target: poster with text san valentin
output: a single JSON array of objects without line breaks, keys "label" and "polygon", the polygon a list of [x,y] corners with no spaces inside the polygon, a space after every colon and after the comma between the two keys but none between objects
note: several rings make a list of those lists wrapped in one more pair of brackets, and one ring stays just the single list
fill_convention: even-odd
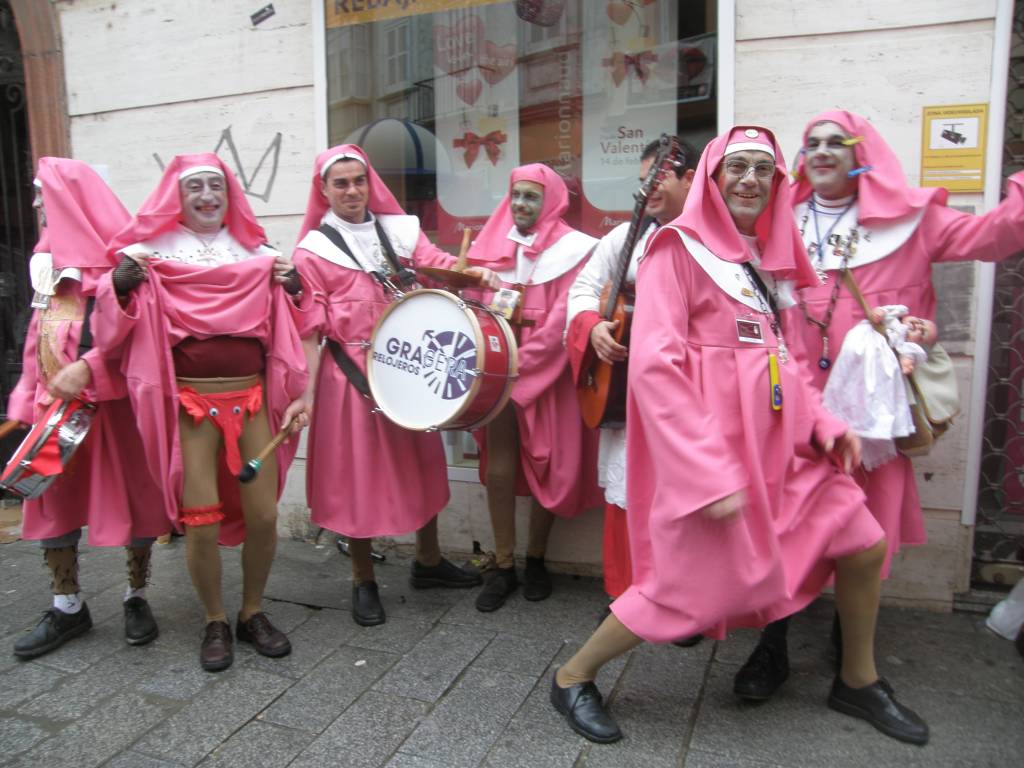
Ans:
[{"label": "poster with text san valentin", "polygon": [[586,232],[601,235],[629,217],[633,208],[632,192],[638,187],[639,162],[643,147],[663,133],[675,133],[678,78],[678,44],[675,38],[680,4],[671,0],[614,0],[610,2],[590,2],[583,4],[583,151],[582,158],[583,216],[582,225]]}]

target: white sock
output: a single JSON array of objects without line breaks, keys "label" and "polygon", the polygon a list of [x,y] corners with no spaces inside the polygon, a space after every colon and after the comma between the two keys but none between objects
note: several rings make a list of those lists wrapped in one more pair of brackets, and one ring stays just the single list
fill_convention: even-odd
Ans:
[{"label": "white sock", "polygon": [[126,589],[124,600],[126,602],[133,597],[137,597],[146,600],[146,587],[138,588],[137,589],[133,588],[129,585]]},{"label": "white sock", "polygon": [[77,593],[75,594],[54,594],[53,606],[57,609],[66,614],[74,614],[79,612],[82,608],[83,602]]}]

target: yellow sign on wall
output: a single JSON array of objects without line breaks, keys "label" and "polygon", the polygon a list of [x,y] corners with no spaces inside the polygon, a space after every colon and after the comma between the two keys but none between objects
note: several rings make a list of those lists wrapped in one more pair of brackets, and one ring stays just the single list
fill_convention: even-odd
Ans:
[{"label": "yellow sign on wall", "polygon": [[982,192],[984,181],[984,163],[988,104],[974,104],[927,107],[923,108],[922,136],[921,187],[943,187],[955,192]]},{"label": "yellow sign on wall", "polygon": [[359,23],[365,23],[414,15],[490,5],[504,0],[325,0],[325,23],[328,28],[341,27]]}]

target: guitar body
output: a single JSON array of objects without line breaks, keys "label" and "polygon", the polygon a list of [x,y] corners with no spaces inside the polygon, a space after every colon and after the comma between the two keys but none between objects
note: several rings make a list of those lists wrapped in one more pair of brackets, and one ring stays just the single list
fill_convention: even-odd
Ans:
[{"label": "guitar body", "polygon": [[[591,428],[607,427],[620,428],[625,425],[628,366],[628,359],[610,364],[597,358],[583,378],[577,390],[577,395],[584,423]],[[616,342],[629,348],[630,329],[634,306],[633,292],[619,291],[613,307],[607,307],[611,284],[605,286],[601,297],[602,317],[609,317],[613,321],[618,320],[619,324],[612,335]]]}]

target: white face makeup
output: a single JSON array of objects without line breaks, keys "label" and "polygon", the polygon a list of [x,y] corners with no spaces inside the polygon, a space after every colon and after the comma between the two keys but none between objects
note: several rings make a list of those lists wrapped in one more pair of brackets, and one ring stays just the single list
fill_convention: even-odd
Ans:
[{"label": "white face makeup", "polygon": [[804,148],[804,159],[806,175],[815,192],[824,199],[839,199],[853,194],[856,190],[856,178],[850,178],[849,173],[856,167],[857,163],[853,147],[843,143],[851,138],[838,124],[831,122],[824,122],[813,126],[807,136]]},{"label": "white face makeup", "polygon": [[38,213],[40,227],[44,229],[47,225],[46,213],[42,193],[42,189],[38,186],[34,186],[34,196],[32,206]]},{"label": "white face makeup", "polygon": [[194,232],[205,234],[216,234],[222,227],[228,208],[228,196],[227,187],[224,177],[216,173],[204,171],[187,176],[179,181],[179,188],[181,197],[183,224]]},{"label": "white face makeup", "polygon": [[513,183],[510,195],[510,209],[515,225],[520,232],[527,233],[536,223],[543,208],[544,194],[544,187],[538,183],[524,180]]}]

